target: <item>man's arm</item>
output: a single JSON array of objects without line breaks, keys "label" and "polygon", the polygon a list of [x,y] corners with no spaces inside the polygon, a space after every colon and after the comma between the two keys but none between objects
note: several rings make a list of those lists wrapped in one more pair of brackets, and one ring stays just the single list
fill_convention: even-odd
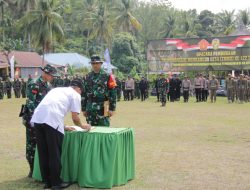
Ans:
[{"label": "man's arm", "polygon": [[71,116],[72,114],[72,120],[75,125],[80,127],[89,131],[91,128],[92,127],[88,124],[82,124],[80,120],[79,114],[75,112],[72,112]]}]

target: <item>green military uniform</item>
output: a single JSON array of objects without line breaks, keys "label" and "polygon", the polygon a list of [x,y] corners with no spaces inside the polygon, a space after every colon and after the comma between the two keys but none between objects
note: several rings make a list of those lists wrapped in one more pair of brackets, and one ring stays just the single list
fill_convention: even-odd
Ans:
[{"label": "green military uniform", "polygon": [[21,90],[21,81],[20,83],[19,79],[15,79],[13,83],[13,87],[15,96],[15,98],[20,98]]},{"label": "green military uniform", "polygon": [[64,80],[60,77],[58,77],[56,81],[56,83],[55,87],[63,87],[64,85]]},{"label": "green military uniform", "polygon": [[109,82],[111,76],[101,69],[100,73],[91,72],[87,75],[85,80],[84,83],[84,95],[82,103],[82,111],[86,112],[87,114],[87,118],[86,116],[87,123],[92,125],[93,126],[109,126],[110,124],[109,117],[105,117],[104,114],[104,101],[109,101],[109,110],[111,111],[115,111],[116,105],[116,92],[115,87],[113,88],[109,88],[108,85],[108,80]]},{"label": "green military uniform", "polygon": [[22,79],[21,84],[21,90],[22,98],[26,98],[26,89],[27,85],[25,81],[23,80],[25,79]]},{"label": "green military uniform", "polygon": [[166,95],[169,88],[168,82],[167,81],[163,76],[163,74],[160,75],[162,76],[158,81],[158,89],[160,97],[160,100],[162,104],[162,106],[165,106],[166,104]]},{"label": "green military uniform", "polygon": [[116,85],[116,90],[117,92],[116,91],[117,95],[117,101],[120,101],[121,97],[122,84],[120,80],[117,78],[116,81],[117,87]]},{"label": "green military uniform", "polygon": [[[34,164],[34,158],[36,146],[35,128],[31,127],[30,121],[34,112],[35,109],[45,96],[51,88],[51,87],[48,82],[44,81],[44,80],[41,75],[40,77],[35,80],[33,80],[28,83],[27,92],[26,108],[27,112],[26,113],[23,117],[23,124],[25,125],[26,129],[26,158],[29,164],[30,168],[30,172],[29,177],[33,176],[32,175],[33,168]],[[56,73],[56,69],[48,64],[42,69],[44,73],[46,73],[52,76]]]},{"label": "green military uniform", "polygon": [[140,99],[140,91],[139,86],[139,82],[136,78],[135,83],[135,91],[134,92],[135,96],[134,94],[135,98]]},{"label": "green military uniform", "polygon": [[10,82],[9,77],[5,82],[5,89],[7,96],[8,99],[11,98],[12,82],[11,84],[11,80]]},{"label": "green military uniform", "polygon": [[71,81],[70,80],[67,76],[64,80],[64,87],[66,87],[70,86]]},{"label": "green military uniform", "polygon": [[26,127],[26,158],[30,166],[30,171],[33,172],[34,158],[36,146],[35,130],[31,127],[30,122],[32,116],[35,109],[45,96],[50,89],[48,83],[43,81],[42,77],[39,77],[38,79],[34,81],[30,81],[30,82],[27,89],[27,97],[26,106],[28,109],[28,114],[26,114],[23,118],[24,124]]},{"label": "green military uniform", "polygon": [[4,95],[4,82],[3,84],[2,79],[0,79],[0,99],[3,99]]}]

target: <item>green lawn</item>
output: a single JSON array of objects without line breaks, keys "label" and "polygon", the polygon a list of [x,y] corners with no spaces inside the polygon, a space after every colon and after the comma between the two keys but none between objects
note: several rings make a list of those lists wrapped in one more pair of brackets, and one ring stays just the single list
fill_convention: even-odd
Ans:
[{"label": "green lawn", "polygon": [[[124,186],[112,188],[118,190],[144,190],[149,189],[153,190],[168,189],[175,190],[179,189],[196,190],[213,190],[217,189],[224,190],[246,190],[250,189],[250,103],[244,104],[227,104],[226,98],[218,98],[217,104],[205,103],[194,103],[194,98],[187,104],[182,102],[174,103],[167,103],[166,107],[162,108],[159,103],[155,103],[155,97],[145,102],[136,101],[128,102],[118,102],[116,115],[112,118],[111,123],[113,127],[133,127],[135,131],[136,165],[136,179]],[[42,185],[26,177],[28,173],[28,165],[25,158],[25,129],[21,123],[21,119],[17,117],[19,112],[20,106],[24,101],[24,99],[18,99],[14,99],[0,101],[0,190],[19,189],[41,189]],[[77,185],[73,185],[68,189],[80,189]],[[70,118],[67,118],[67,124],[71,124]]]}]

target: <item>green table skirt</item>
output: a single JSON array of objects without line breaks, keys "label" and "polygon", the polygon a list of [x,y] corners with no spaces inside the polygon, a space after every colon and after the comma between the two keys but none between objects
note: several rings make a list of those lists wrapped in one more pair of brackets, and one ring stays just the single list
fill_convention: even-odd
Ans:
[{"label": "green table skirt", "polygon": [[[130,180],[135,178],[135,166],[134,143],[134,133],[132,128],[111,128],[97,127],[90,132],[66,132],[63,143],[62,154],[61,158],[62,164],[61,178],[65,182],[76,182],[82,187],[105,188],[113,188],[111,187],[125,184]],[[41,180],[38,156],[38,154],[36,150],[34,169],[33,174],[33,178],[37,180]]]}]

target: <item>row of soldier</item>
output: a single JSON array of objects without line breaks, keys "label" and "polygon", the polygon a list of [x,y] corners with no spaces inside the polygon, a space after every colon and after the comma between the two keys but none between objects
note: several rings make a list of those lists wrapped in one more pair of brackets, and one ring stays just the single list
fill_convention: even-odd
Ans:
[{"label": "row of soldier", "polygon": [[25,79],[14,79],[13,83],[8,77],[4,82],[0,77],[0,99],[3,99],[5,94],[9,100],[12,96],[12,89],[13,89],[15,97],[16,98],[20,98],[22,95],[22,98],[26,98],[26,93],[27,83],[23,80]]},{"label": "row of soldier", "polygon": [[[6,95],[9,100],[12,96],[12,89],[14,92],[15,98],[26,98],[26,92],[27,86],[32,79],[32,77],[30,74],[27,81],[26,81],[22,78],[15,78],[13,82],[8,78],[4,81],[0,78],[0,99],[3,99],[5,94]],[[66,87],[70,86],[71,79],[67,76],[62,76],[54,79],[51,83],[51,84],[53,88],[58,87]],[[79,78],[81,77],[77,75],[73,78]]]},{"label": "row of soldier", "polygon": [[123,93],[124,101],[131,101],[135,98],[137,99],[141,99],[141,101],[145,101],[149,96],[149,84],[148,80],[144,77],[141,78],[141,80],[138,80],[133,78],[129,75],[127,79],[126,80],[124,79],[121,81],[120,79],[116,78],[117,88],[116,86],[117,94],[117,100],[120,101],[121,97],[121,96]]}]

